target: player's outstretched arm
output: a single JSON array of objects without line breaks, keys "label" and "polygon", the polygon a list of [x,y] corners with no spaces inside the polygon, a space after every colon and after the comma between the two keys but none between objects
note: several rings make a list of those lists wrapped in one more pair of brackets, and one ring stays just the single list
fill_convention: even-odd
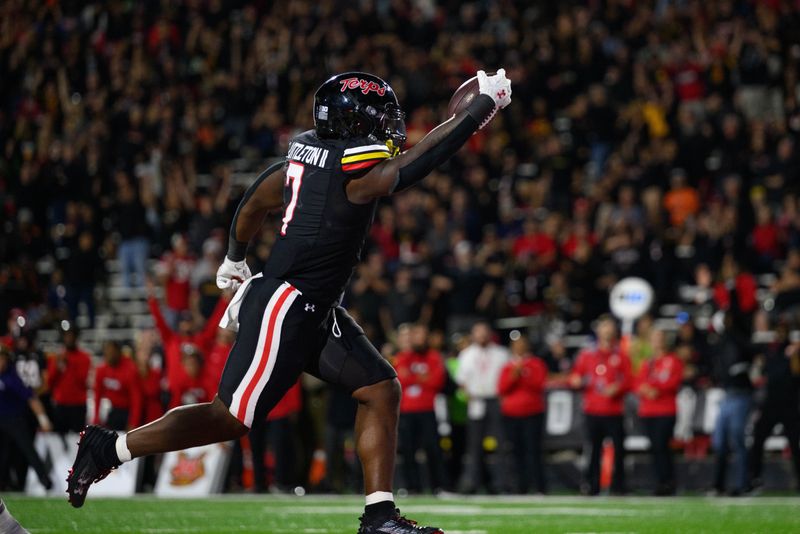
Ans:
[{"label": "player's outstretched arm", "polygon": [[242,282],[251,276],[250,270],[246,263],[245,258],[248,245],[253,236],[259,231],[267,212],[281,208],[283,204],[284,162],[280,161],[270,166],[260,174],[248,188],[238,206],[230,227],[228,250],[223,264],[219,268],[217,274],[217,286],[222,289],[237,289]]},{"label": "player's outstretched arm", "polygon": [[457,152],[475,131],[481,128],[491,120],[498,109],[506,107],[511,101],[510,81],[506,78],[504,69],[500,69],[497,74],[488,77],[482,70],[477,73],[481,93],[464,109],[432,130],[417,144],[397,157],[383,162],[375,167],[363,177],[349,182],[347,188],[347,195],[354,203],[366,203],[376,198],[405,190],[422,180],[433,170]]}]

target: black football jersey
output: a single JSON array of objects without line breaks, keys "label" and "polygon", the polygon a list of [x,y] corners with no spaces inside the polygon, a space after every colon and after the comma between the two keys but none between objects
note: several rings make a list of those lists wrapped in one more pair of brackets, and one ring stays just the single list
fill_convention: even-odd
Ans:
[{"label": "black football jersey", "polygon": [[349,180],[391,156],[389,148],[373,139],[361,138],[344,140],[320,139],[312,129],[297,136],[290,143],[285,166],[284,209],[279,234],[264,268],[264,275],[285,280],[295,286],[308,298],[327,306],[335,303],[345,288],[354,269],[361,257],[361,251],[373,219],[377,201],[364,204],[354,204],[346,197],[346,185]]}]

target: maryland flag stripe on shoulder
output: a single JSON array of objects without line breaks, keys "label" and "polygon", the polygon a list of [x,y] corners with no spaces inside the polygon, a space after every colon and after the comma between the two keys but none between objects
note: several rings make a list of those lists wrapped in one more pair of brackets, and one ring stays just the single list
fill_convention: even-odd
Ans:
[{"label": "maryland flag stripe on shoulder", "polygon": [[368,145],[346,149],[341,160],[343,171],[354,171],[368,168],[391,156],[389,148],[385,145],[374,144],[376,145]]}]

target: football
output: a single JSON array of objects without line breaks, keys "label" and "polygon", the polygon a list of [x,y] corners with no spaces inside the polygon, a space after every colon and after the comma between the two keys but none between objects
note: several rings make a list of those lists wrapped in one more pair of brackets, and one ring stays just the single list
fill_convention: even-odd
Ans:
[{"label": "football", "polygon": [[449,102],[447,110],[447,118],[451,117],[468,106],[476,96],[480,94],[478,78],[476,76],[464,82],[454,93]]}]

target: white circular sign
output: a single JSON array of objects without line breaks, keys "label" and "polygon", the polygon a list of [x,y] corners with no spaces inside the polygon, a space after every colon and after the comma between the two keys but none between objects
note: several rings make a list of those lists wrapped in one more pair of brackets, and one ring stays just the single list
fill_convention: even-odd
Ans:
[{"label": "white circular sign", "polygon": [[620,280],[612,289],[610,295],[610,307],[613,315],[622,320],[636,320],[648,311],[653,301],[653,288],[646,280],[636,277],[631,277]]}]

